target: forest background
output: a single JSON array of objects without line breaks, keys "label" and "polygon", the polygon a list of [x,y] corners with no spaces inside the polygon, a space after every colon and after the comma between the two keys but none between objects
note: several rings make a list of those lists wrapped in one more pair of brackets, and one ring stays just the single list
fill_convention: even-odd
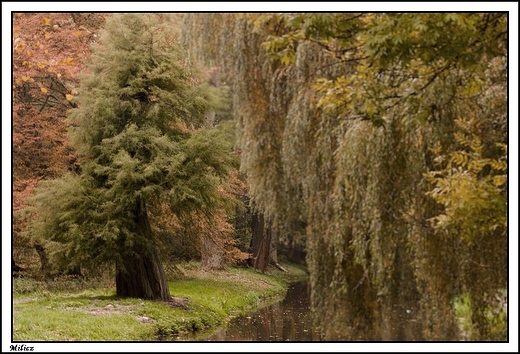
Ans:
[{"label": "forest background", "polygon": [[[10,215],[5,211],[9,211],[11,206],[10,200],[4,197],[10,195],[11,191],[9,176],[6,172],[11,168],[9,164],[10,158],[11,146],[9,133],[11,129],[9,120],[6,119],[11,113],[7,107],[10,107],[9,96],[3,95],[2,146],[2,186],[4,198],[2,203],[3,239],[3,255],[10,249],[9,240],[6,236],[9,235]],[[517,139],[518,129],[516,120],[510,121],[509,124],[510,137],[509,142],[509,174],[511,182],[509,192],[511,197],[509,208],[514,211],[510,215],[516,215],[517,205],[517,183],[518,179],[517,170],[518,152]],[[518,97],[517,83],[518,73],[518,63],[517,48],[511,48],[510,67],[510,97]],[[517,279],[514,272],[517,270],[517,252],[518,248],[516,239],[510,239],[510,280]],[[10,87],[10,82],[5,79],[10,77],[10,69],[5,60],[3,62],[3,89],[7,91]],[[510,18],[510,42],[513,46],[518,40],[513,37],[517,34],[517,19]],[[517,220],[510,218],[509,230],[511,235],[517,235]],[[511,281],[510,285],[511,291],[510,301],[517,301],[515,294],[518,285]],[[517,117],[517,102],[510,102],[510,116]],[[8,271],[10,264],[8,264],[9,258],[4,256],[2,268],[3,272]],[[9,46],[9,38],[3,41],[3,53],[8,53],[11,49]],[[491,11],[498,11],[497,3],[493,3],[488,10]],[[10,30],[3,29],[3,36],[9,35]],[[338,11],[342,9],[336,7],[333,11]],[[292,10],[290,5],[287,11]],[[415,9],[407,9],[407,11],[412,11]],[[4,281],[10,278],[4,277]],[[513,334],[516,329],[512,328]],[[324,8],[320,6],[320,11]],[[252,11],[248,9],[243,11]],[[5,20],[3,25],[6,26]],[[238,11],[234,9],[231,11]]]}]

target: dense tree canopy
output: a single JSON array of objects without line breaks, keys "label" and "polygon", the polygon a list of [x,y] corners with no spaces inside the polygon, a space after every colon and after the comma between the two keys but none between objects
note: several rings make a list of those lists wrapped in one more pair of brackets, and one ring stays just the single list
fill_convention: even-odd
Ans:
[{"label": "dense tree canopy", "polygon": [[[73,171],[78,168],[77,157],[68,140],[65,121],[68,110],[74,107],[73,99],[78,82],[77,74],[84,68],[82,61],[90,53],[89,44],[98,40],[98,30],[104,23],[105,14],[43,13],[14,13],[13,18],[13,119],[12,123],[13,135],[13,210],[18,211],[25,207],[24,200],[41,179],[54,178],[67,171]],[[31,265],[29,254],[34,253],[34,248],[38,251],[42,268],[48,272],[46,255],[43,246],[21,236],[26,223],[15,215],[13,226],[14,260],[21,264],[14,269],[23,269]]]},{"label": "dense tree canopy", "polygon": [[[508,22],[507,13],[336,13],[176,14],[174,26],[171,16],[131,14],[110,16],[86,66],[79,88],[73,90],[59,78],[75,59],[72,55],[61,58],[58,66],[32,58],[26,39],[21,36],[14,49],[19,76],[15,77],[16,115],[34,118],[51,107],[74,107],[68,116],[70,147],[62,132],[42,153],[50,160],[73,156],[70,171],[46,165],[42,178],[63,176],[40,183],[29,202],[29,236],[49,249],[52,263],[61,268],[115,263],[118,295],[166,299],[170,297],[160,258],[165,250],[181,243],[171,237],[176,232],[202,252],[202,267],[218,268],[232,246],[234,199],[250,200],[247,232],[255,261],[264,270],[270,257],[276,260],[276,244],[305,242],[311,287],[311,305],[316,322],[328,339],[391,340],[505,340],[507,333],[503,303],[507,300],[508,184],[508,145],[507,108]],[[22,149],[30,140],[24,130],[32,124],[16,121],[16,168],[29,174],[31,153]],[[471,327],[461,332],[458,309],[462,299],[470,305]],[[53,36],[48,18],[41,18],[45,40]],[[247,187],[235,170],[237,156]],[[203,75],[194,75],[194,62],[203,68]],[[42,80],[33,70],[47,70]],[[37,180],[23,182],[32,189]],[[238,142],[233,138],[235,121]]]},{"label": "dense tree canopy", "polygon": [[226,145],[219,143],[214,132],[202,130],[207,102],[202,92],[198,90],[167,22],[161,22],[153,15],[116,15],[108,20],[99,45],[95,47],[88,65],[88,71],[82,79],[76,108],[69,115],[72,144],[83,161],[80,174],[69,173],[60,178],[41,183],[31,201],[34,221],[29,232],[51,246],[55,260],[89,267],[108,262],[115,262],[117,269],[116,285],[118,294],[150,298],[169,299],[169,291],[156,248],[156,241],[148,218],[151,211],[160,209],[163,204],[168,206],[169,213],[182,217],[196,211],[210,216],[214,210],[224,207],[226,198],[219,190],[221,178],[227,176],[231,162]]},{"label": "dense tree canopy", "polygon": [[255,205],[287,233],[302,219],[306,224],[307,260],[311,277],[313,310],[328,339],[340,338],[349,332],[351,338],[370,339],[445,339],[458,337],[454,301],[464,294],[471,294],[474,339],[503,338],[506,332],[492,333],[489,314],[498,293],[507,286],[506,208],[507,136],[507,15],[502,13],[444,14],[323,13],[313,14],[272,14],[187,16],[187,37],[199,39],[191,53],[217,61],[233,84],[235,114],[239,122],[243,169],[246,173]]}]

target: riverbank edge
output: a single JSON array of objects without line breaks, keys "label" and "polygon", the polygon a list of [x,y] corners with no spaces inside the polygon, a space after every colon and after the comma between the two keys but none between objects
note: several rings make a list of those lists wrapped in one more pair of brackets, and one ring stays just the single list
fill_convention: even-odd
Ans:
[{"label": "riverbank edge", "polygon": [[284,272],[273,267],[262,273],[251,268],[228,268],[224,270],[208,272],[201,271],[197,264],[191,263],[179,267],[182,273],[180,279],[169,282],[170,292],[175,301],[168,303],[135,299],[124,299],[115,297],[115,289],[106,288],[71,292],[35,291],[22,294],[16,293],[13,300],[13,341],[142,341],[173,340],[192,335],[192,340],[196,340],[204,333],[209,333],[223,326],[236,316],[250,312],[284,298],[289,284],[307,280],[307,274],[303,266],[291,264],[282,264],[289,272]]},{"label": "riverbank edge", "polygon": [[[200,341],[221,330],[235,317],[256,311],[272,304],[283,300],[290,285],[296,283],[308,280],[308,274],[303,266],[292,264],[283,264],[283,268],[289,271],[283,272],[278,268],[273,266],[268,268],[264,274],[251,268],[247,270],[254,281],[259,285],[256,289],[252,284],[248,283],[247,294],[241,293],[236,295],[242,300],[249,297],[249,301],[245,302],[241,305],[231,308],[219,317],[215,323],[204,327],[194,331],[188,326],[185,330],[178,333],[173,332],[170,336],[163,336],[159,334],[157,338],[161,340]],[[207,273],[204,275],[212,277],[215,273]],[[197,274],[197,278],[202,281],[201,274]],[[239,268],[230,271],[242,271]],[[205,309],[211,311],[206,305]],[[233,298],[228,301],[232,302]]]}]

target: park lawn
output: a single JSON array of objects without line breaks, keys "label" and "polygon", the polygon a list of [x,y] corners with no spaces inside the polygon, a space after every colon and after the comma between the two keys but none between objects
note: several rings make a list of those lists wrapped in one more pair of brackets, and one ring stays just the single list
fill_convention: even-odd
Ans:
[{"label": "park lawn", "polygon": [[[181,267],[184,276],[179,280],[169,282],[170,292],[174,300],[170,303],[116,297],[114,288],[100,288],[77,290],[72,285],[70,291],[59,290],[55,291],[37,287],[33,290],[17,292],[17,279],[14,284],[15,292],[13,298],[13,341],[151,341],[161,339],[174,339],[179,335],[190,333],[197,333],[217,327],[229,321],[232,317],[255,309],[266,303],[283,298],[287,288],[288,283],[305,279],[306,273],[301,267],[290,265],[284,265],[290,272],[284,273],[273,268],[263,274],[252,269],[238,268],[230,268],[220,271],[206,272],[200,271],[197,264],[190,263]],[[24,279],[24,289],[30,288],[26,283],[31,280]]]}]

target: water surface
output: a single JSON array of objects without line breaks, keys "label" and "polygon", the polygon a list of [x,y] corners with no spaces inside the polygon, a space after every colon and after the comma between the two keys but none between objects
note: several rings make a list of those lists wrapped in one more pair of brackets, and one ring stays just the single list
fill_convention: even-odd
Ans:
[{"label": "water surface", "polygon": [[213,341],[319,341],[321,337],[317,330],[313,330],[311,314],[309,308],[309,299],[307,282],[303,282],[290,285],[284,300],[249,314],[237,317],[232,320],[226,328],[219,331],[202,340]]}]

